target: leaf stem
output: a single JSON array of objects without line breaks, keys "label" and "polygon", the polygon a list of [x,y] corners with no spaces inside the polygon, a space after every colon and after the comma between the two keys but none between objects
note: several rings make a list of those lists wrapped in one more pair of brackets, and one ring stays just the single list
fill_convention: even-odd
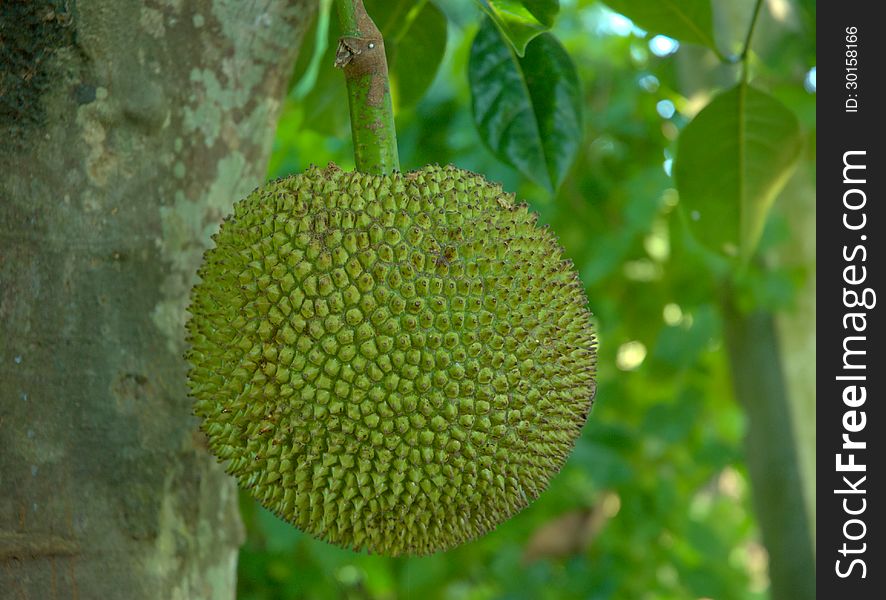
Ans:
[{"label": "leaf stem", "polygon": [[763,2],[763,0],[756,0],[753,11],[750,23],[743,47],[738,59],[741,63],[741,81],[745,83],[748,79],[748,60],[751,43]]},{"label": "leaf stem", "polygon": [[375,24],[367,14],[362,0],[335,0],[342,33],[336,54],[335,65],[344,71],[348,92],[351,127],[356,170],[376,175],[387,174],[399,169],[396,135],[383,37]]}]

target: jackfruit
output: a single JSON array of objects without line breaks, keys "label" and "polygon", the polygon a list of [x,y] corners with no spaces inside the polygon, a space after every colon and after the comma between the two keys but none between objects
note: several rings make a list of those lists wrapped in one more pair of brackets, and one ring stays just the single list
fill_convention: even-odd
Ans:
[{"label": "jackfruit", "polygon": [[205,255],[189,311],[189,386],[211,450],[262,505],[308,534],[343,547],[386,555],[427,554],[447,549],[486,533],[534,500],[563,465],[587,417],[595,394],[596,341],[586,298],[575,271],[548,229],[536,227],[536,215],[481,176],[453,167],[430,166],[410,173],[381,176],[343,171],[332,165],[268,183],[234,206]]}]

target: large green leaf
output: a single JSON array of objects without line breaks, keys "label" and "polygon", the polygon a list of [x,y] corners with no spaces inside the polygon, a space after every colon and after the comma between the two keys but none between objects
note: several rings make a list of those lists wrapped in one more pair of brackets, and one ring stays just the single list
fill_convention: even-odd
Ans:
[{"label": "large green leaf", "polygon": [[740,84],[718,96],[689,123],[681,134],[674,172],[681,202],[690,213],[695,235],[703,242],[719,250],[728,244],[738,247],[745,258],[752,253],[759,239],[771,205],[792,172],[802,148],[802,138],[799,123],[793,112],[773,97],[746,84]]},{"label": "large green leaf", "polygon": [[447,36],[447,18],[432,2],[416,2],[412,0],[366,0],[365,5],[381,32],[384,39],[394,100],[396,109],[415,105],[423,96],[434,79],[445,52]]},{"label": "large green leaf", "polygon": [[522,58],[517,56],[490,20],[486,19],[475,37],[470,52],[469,75],[475,124],[481,137],[497,156],[552,192],[556,190],[573,160],[582,137],[580,85],[575,67],[569,56],[553,35],[546,33],[532,40]]},{"label": "large green leaf", "polygon": [[609,7],[629,18],[640,27],[654,33],[663,34],[681,41],[700,44],[715,48],[711,0],[604,0]]},{"label": "large green leaf", "polygon": [[523,57],[527,45],[532,39],[550,29],[559,10],[559,0],[480,0],[482,6],[487,14],[495,23],[515,50],[519,56]]}]

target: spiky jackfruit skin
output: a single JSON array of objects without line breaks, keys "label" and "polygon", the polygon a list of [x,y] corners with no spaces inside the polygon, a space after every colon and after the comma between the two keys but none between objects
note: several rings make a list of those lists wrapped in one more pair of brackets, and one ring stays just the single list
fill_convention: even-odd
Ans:
[{"label": "spiky jackfruit skin", "polygon": [[410,173],[381,176],[344,172],[332,165],[267,184],[236,205],[207,252],[190,308],[190,389],[212,452],[227,461],[227,470],[265,506],[305,532],[338,545],[387,555],[424,554],[444,550],[485,533],[535,500],[564,462],[590,410],[595,391],[595,339],[586,300],[575,271],[547,229],[536,227],[536,217],[496,186],[468,171],[432,166]]}]

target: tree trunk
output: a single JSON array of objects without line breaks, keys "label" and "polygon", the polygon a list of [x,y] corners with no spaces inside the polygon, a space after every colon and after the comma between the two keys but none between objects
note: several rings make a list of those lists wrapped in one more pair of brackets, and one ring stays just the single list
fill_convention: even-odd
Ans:
[{"label": "tree trunk", "polygon": [[308,0],[3,0],[0,4],[0,596],[7,598],[228,598],[234,595],[237,548],[243,537],[234,485],[204,448],[186,393],[183,326],[189,291],[208,238],[233,203],[263,181],[276,119],[297,49],[315,3]]},{"label": "tree trunk", "polygon": [[803,492],[802,471],[787,384],[774,315],[767,312],[742,313],[731,306],[727,306],[725,321],[726,344],[732,368],[733,387],[748,416],[747,435],[745,445],[755,510],[769,558],[770,597],[775,600],[810,600],[815,598],[815,562],[809,516]]}]

